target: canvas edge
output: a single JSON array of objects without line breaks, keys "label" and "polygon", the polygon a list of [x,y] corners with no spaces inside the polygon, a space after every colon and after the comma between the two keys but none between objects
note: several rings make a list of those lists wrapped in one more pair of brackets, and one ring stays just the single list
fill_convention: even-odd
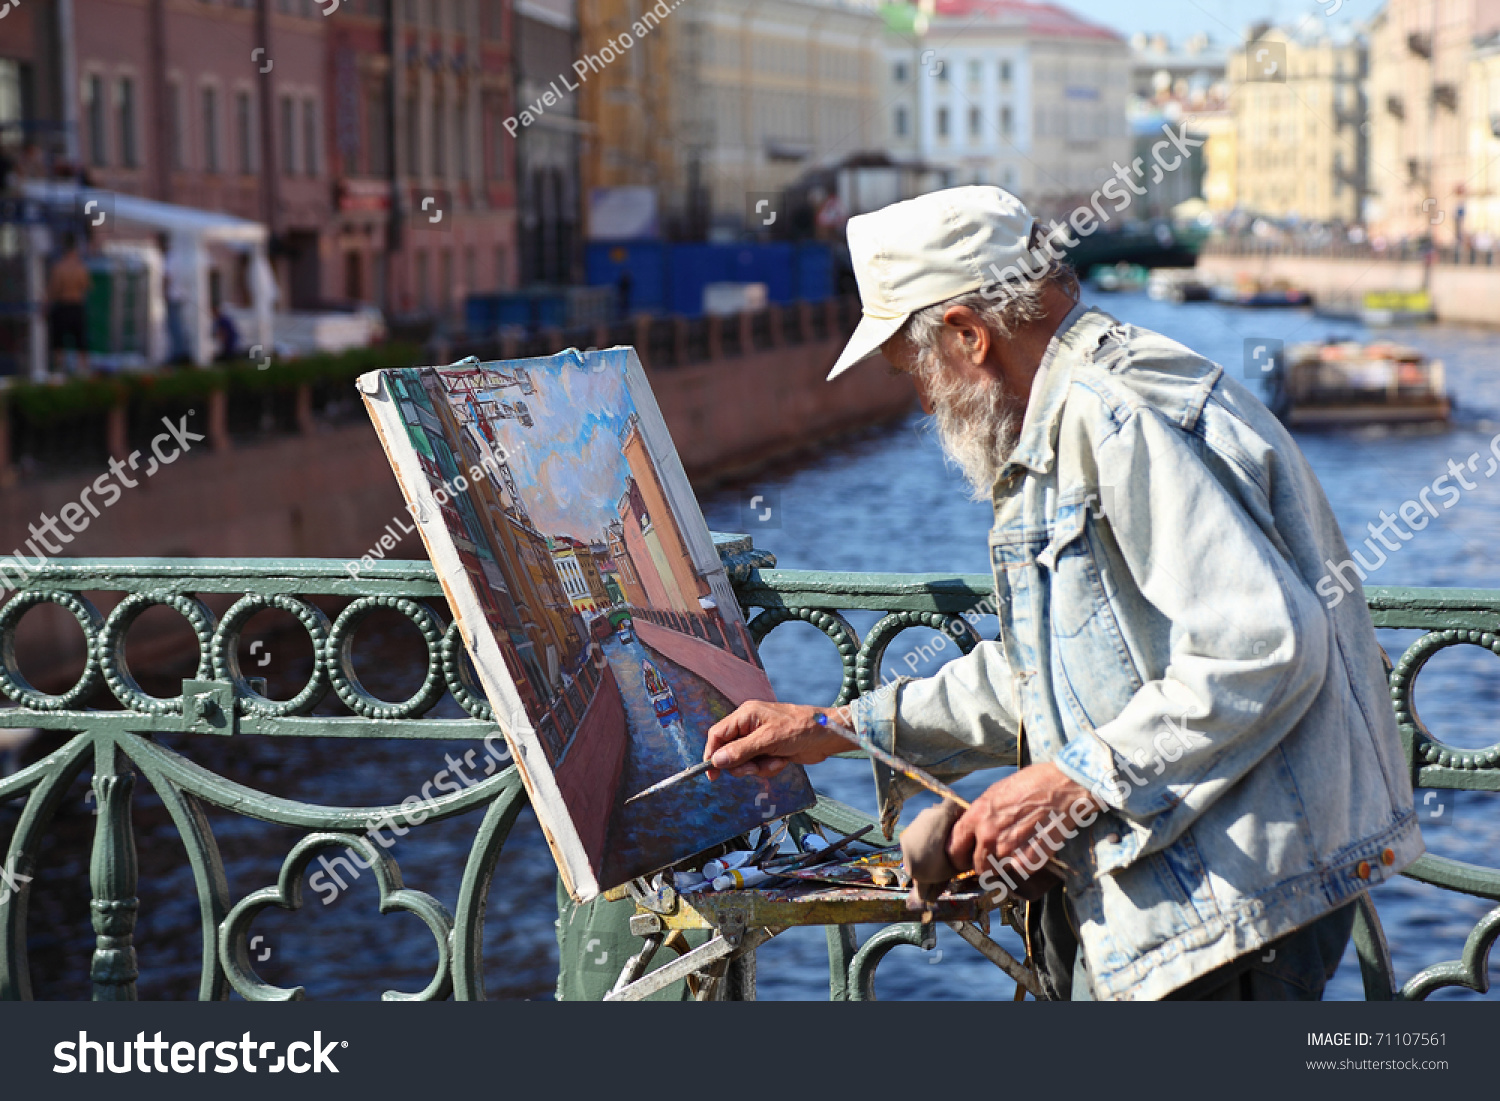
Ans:
[{"label": "canvas edge", "polygon": [[[494,669],[505,669],[504,661],[441,518],[441,512],[407,438],[397,405],[385,386],[388,368],[359,376],[357,387],[373,422],[404,499],[413,508],[416,524],[424,545],[501,730],[512,749],[522,780],[537,812],[537,817],[570,897],[583,904],[600,894],[600,887],[550,767],[531,768],[528,754],[541,752],[538,736],[508,675],[494,676]],[[448,577],[465,578],[459,586],[450,587]],[[479,624],[482,630],[470,630],[470,623]]]}]

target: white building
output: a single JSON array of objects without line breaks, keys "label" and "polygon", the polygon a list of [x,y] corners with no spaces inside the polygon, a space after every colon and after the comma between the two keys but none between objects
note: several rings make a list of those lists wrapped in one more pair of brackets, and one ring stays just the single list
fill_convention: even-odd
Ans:
[{"label": "white building", "polygon": [[1086,21],[1056,5],[999,0],[924,0],[919,4],[887,8],[887,122],[889,147],[896,156],[951,167],[955,184],[995,184],[1017,193],[1038,214],[1063,213],[1114,173],[1113,165],[1130,161],[1132,141],[1126,115],[1133,60],[1127,41],[1114,31]]}]

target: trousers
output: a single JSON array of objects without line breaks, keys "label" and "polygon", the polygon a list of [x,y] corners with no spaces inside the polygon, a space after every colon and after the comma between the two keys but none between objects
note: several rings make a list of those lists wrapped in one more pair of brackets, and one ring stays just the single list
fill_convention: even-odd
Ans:
[{"label": "trousers", "polygon": [[[1238,1001],[1318,1001],[1339,964],[1352,933],[1357,903],[1352,901],[1309,924],[1205,974],[1166,995],[1164,1000]],[[1038,903],[1028,904],[1027,925],[1031,951],[1038,966],[1041,985],[1048,1000],[1093,1001],[1094,994],[1084,954],[1078,950],[1077,924],[1064,889],[1058,885]]]}]

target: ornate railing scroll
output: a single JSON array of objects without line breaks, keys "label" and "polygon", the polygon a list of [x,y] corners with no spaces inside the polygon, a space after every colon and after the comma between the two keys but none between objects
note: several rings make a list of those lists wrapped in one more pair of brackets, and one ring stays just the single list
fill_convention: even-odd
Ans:
[{"label": "ornate railing scroll", "polygon": [[[369,825],[402,815],[402,806],[331,807],[280,798],[214,774],[183,753],[155,740],[158,734],[476,741],[489,745],[500,736],[488,704],[469,678],[462,646],[443,608],[440,587],[426,562],[388,562],[352,578],[338,560],[53,560],[0,609],[0,691],[17,706],[0,711],[0,726],[73,732],[57,749],[0,782],[0,803],[19,803],[0,888],[0,999],[31,997],[26,906],[43,839],[70,785],[88,769],[97,812],[89,873],[94,946],[90,974],[96,999],[133,999],[138,967],[133,941],[139,904],[132,805],[140,781],[157,791],[183,843],[196,888],[202,937],[199,997],[280,1000],[301,997],[302,989],[274,987],[257,976],[246,942],[256,915],[269,907],[297,909],[307,862],[328,847],[349,847],[371,863],[383,911],[411,912],[427,926],[437,945],[437,966],[423,989],[386,992],[386,999],[482,998],[484,905],[497,861],[526,799],[514,767],[423,804],[427,822],[472,814],[476,823],[453,911],[431,895],[405,887],[395,860],[364,837]],[[774,569],[776,560],[740,535],[716,538],[757,643],[782,622],[806,621],[827,635],[841,661],[840,701],[874,689],[885,650],[900,632],[914,626],[946,631],[964,652],[977,644],[976,617],[990,607],[991,583],[987,575],[842,574]],[[1428,658],[1444,647],[1473,644],[1500,653],[1500,593],[1431,589],[1370,589],[1376,626],[1423,631],[1390,673],[1392,695],[1415,784],[1426,788],[1500,791],[1500,743],[1476,750],[1445,745],[1423,726],[1415,705],[1415,682]],[[1433,964],[1398,988],[1375,907],[1363,904],[1354,937],[1368,997],[1420,999],[1445,986],[1488,991],[1488,954],[1500,930],[1500,907],[1477,923],[1459,960]],[[412,620],[425,645],[425,676],[408,699],[380,700],[361,685],[353,666],[352,639],[360,620],[384,606]],[[315,656],[308,683],[289,701],[270,700],[238,665],[239,634],[254,613],[270,606],[291,614],[309,635]],[[184,617],[200,649],[195,674],[175,697],[147,696],[124,659],[124,636],[141,612],[160,604]],[[87,663],[76,685],[58,694],[42,694],[21,675],[15,652],[16,625],[32,608],[50,602],[76,618],[88,639]],[[274,883],[230,884],[208,816],[211,807],[299,830]],[[858,946],[849,929],[829,929],[830,989],[833,998],[872,997],[875,967],[890,949],[926,942],[906,926],[892,926]],[[1406,873],[1420,882],[1500,903],[1500,871],[1428,854]],[[846,831],[869,821],[851,809],[823,800],[810,817]],[[437,701],[451,695],[466,715],[458,720],[426,717]],[[98,590],[126,594],[106,618],[85,596]],[[884,612],[862,640],[843,613]],[[239,598],[217,620],[200,595],[232,594]],[[346,597],[348,604],[331,622],[312,597]],[[87,709],[85,702],[102,684],[119,710]],[[311,714],[332,693],[348,714]]]}]

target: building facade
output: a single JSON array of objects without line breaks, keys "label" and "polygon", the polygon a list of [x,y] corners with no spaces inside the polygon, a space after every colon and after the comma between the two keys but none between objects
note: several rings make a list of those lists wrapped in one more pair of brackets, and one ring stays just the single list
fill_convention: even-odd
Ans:
[{"label": "building facade", "polygon": [[1474,116],[1488,111],[1471,97],[1475,41],[1500,29],[1500,0],[1390,0],[1371,27],[1371,128],[1369,221],[1372,233],[1393,240],[1431,238],[1439,244],[1450,244],[1464,231],[1471,198]]},{"label": "building facade", "polygon": [[1271,27],[1230,56],[1229,69],[1235,125],[1237,205],[1248,212],[1307,222],[1353,224],[1363,221],[1367,173],[1367,107],[1368,49],[1363,39],[1354,36],[1300,35]]},{"label": "building facade", "polygon": [[[58,156],[101,188],[252,219],[269,226],[280,309],[311,309],[333,302],[374,303],[390,314],[455,319],[467,293],[513,287],[518,274],[514,143],[502,128],[514,98],[512,0],[75,0],[63,5],[43,0],[21,20],[0,18],[0,125],[8,110],[29,117],[37,134],[58,129]],[[216,300],[244,303],[243,273],[229,266],[214,288]]]},{"label": "building facade", "polygon": [[996,0],[927,0],[889,10],[887,135],[891,147],[911,157],[953,169],[953,182],[996,184],[1021,196],[1040,216],[1063,214],[1113,174],[1112,164],[1129,161],[1133,144],[1125,108],[1133,68],[1129,46],[1122,36],[1054,5]]}]

